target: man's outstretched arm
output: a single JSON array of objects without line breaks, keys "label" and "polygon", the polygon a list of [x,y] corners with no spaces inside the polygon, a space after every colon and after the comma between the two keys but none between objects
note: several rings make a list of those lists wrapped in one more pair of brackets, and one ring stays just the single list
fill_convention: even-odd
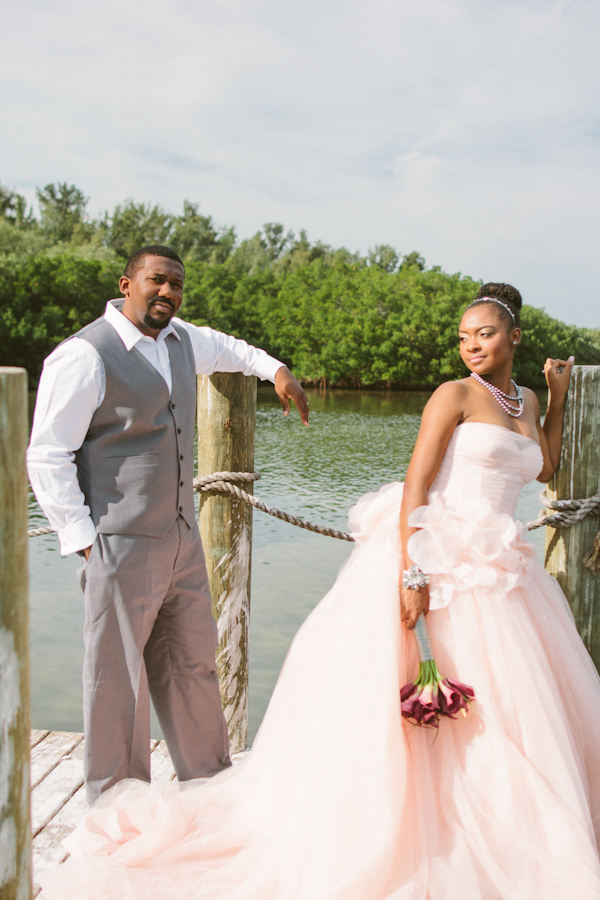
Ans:
[{"label": "man's outstretched arm", "polygon": [[285,415],[289,414],[291,399],[295,403],[299,411],[302,422],[308,426],[308,401],[303,388],[287,367],[280,361],[272,357],[263,350],[250,345],[245,341],[207,327],[196,326],[177,318],[175,322],[185,328],[190,337],[195,356],[197,374],[211,375],[215,372],[240,372],[246,375],[254,375],[263,380],[270,380],[274,385]]}]

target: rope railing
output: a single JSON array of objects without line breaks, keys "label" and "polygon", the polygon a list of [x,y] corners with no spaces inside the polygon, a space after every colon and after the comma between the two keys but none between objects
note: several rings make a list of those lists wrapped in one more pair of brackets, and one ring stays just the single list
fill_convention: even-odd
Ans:
[{"label": "rope railing", "polygon": [[267,504],[240,488],[238,483],[248,483],[256,481],[261,477],[260,473],[241,473],[221,472],[208,476],[199,477],[194,480],[194,489],[200,492],[211,492],[228,493],[262,511],[283,521],[312,532],[347,541],[353,543],[354,539],[349,533],[335,529],[317,525],[273,507]]},{"label": "rope railing", "polygon": [[55,533],[57,530],[50,526],[45,526],[29,529],[27,532],[27,536],[32,537]]},{"label": "rope railing", "polygon": [[[197,492],[229,494],[263,512],[295,526],[309,531],[353,543],[354,538],[347,532],[312,523],[271,506],[243,490],[239,485],[253,483],[261,478],[261,473],[235,472],[222,471],[194,479],[194,488]],[[592,497],[578,500],[553,500],[547,497],[544,489],[539,498],[545,509],[551,509],[556,511],[548,515],[542,513],[537,519],[527,523],[527,530],[533,530],[547,525],[556,528],[568,528],[590,516],[600,517],[600,493]],[[28,529],[28,537],[32,537],[52,533],[56,530],[50,526]]]},{"label": "rope railing", "polygon": [[[204,493],[212,492],[224,494],[229,494],[263,512],[297,527],[316,533],[342,540],[353,542],[354,538],[346,532],[312,523],[271,506],[243,490],[239,485],[253,483],[261,478],[261,473],[231,472],[217,472],[210,475],[194,478],[194,488],[197,492]],[[55,532],[54,528],[48,526],[28,529],[28,538]]]}]

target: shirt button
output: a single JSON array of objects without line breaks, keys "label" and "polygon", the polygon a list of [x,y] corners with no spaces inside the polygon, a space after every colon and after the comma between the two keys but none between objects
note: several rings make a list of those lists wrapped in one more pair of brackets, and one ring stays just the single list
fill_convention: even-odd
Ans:
[{"label": "shirt button", "polygon": [[181,434],[182,433],[182,429],[180,428],[178,428],[177,431],[178,434]]},{"label": "shirt button", "polygon": [[184,481],[180,481],[180,486],[183,486],[184,485]]},{"label": "shirt button", "polygon": [[178,509],[179,512],[182,512],[183,507],[181,506],[179,506]]},{"label": "shirt button", "polygon": [[176,406],[173,402],[171,405],[171,409],[175,409],[176,407]]},{"label": "shirt button", "polygon": [[180,461],[182,461],[184,458],[184,456],[182,455],[179,456]]}]

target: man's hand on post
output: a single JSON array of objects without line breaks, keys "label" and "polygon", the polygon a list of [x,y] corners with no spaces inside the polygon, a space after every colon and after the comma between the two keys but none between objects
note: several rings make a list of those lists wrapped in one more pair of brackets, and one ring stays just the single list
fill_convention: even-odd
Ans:
[{"label": "man's hand on post", "polygon": [[288,416],[290,409],[289,399],[293,400],[298,409],[302,423],[308,427],[309,410],[307,397],[301,385],[291,372],[286,366],[282,366],[277,371],[275,375],[275,390],[280,400],[282,407],[284,416]]}]

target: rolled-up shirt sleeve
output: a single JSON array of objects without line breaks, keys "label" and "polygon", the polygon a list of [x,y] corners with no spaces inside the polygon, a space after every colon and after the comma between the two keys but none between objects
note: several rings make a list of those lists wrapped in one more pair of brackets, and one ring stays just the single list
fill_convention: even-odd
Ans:
[{"label": "rolled-up shirt sleeve", "polygon": [[246,375],[254,375],[263,380],[275,381],[275,373],[285,364],[271,356],[263,350],[250,345],[245,341],[209,328],[197,326],[176,318],[177,323],[185,328],[190,337],[195,357],[197,374],[211,374],[215,372],[240,372]]},{"label": "rolled-up shirt sleeve", "polygon": [[38,502],[53,527],[57,530],[60,543],[60,551],[63,556],[83,549],[94,543],[96,530],[78,480],[74,453],[83,445],[93,415],[103,398],[105,386],[104,368],[96,351],[88,342],[75,338],[56,349],[47,359],[40,379],[27,462],[30,481]]}]

